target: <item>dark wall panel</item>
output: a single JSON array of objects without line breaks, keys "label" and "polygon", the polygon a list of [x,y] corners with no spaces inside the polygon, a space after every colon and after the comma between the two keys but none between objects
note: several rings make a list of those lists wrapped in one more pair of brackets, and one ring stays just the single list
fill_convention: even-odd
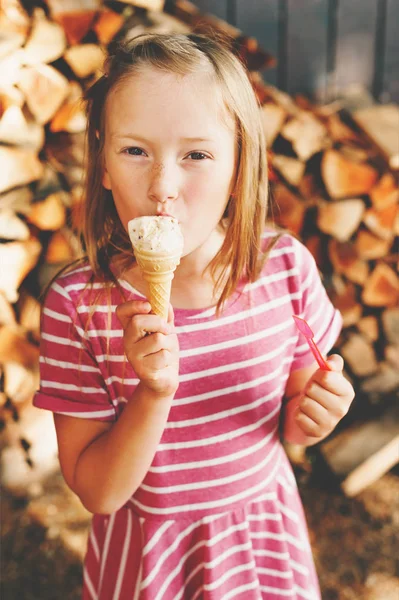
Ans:
[{"label": "dark wall panel", "polygon": [[374,58],[377,10],[377,0],[340,0],[338,4],[337,39],[335,82],[335,93],[339,93],[355,83],[363,86],[367,89],[372,90],[374,75]]},{"label": "dark wall panel", "polygon": [[[279,15],[278,8],[279,0],[251,0],[249,1],[237,0],[236,5],[236,26],[246,34],[257,39],[261,47],[269,52],[277,58],[278,54],[279,32],[279,24],[278,26]],[[262,73],[265,80],[274,85],[277,83],[277,68],[268,69]]]},{"label": "dark wall panel", "polygon": [[287,39],[287,92],[292,93],[302,93],[315,96],[324,101],[326,92],[328,25],[328,0],[288,0]]},{"label": "dark wall panel", "polygon": [[399,0],[388,0],[386,17],[386,32],[385,59],[383,69],[383,88],[382,101],[392,101],[399,102]]},{"label": "dark wall panel", "polygon": [[229,16],[228,11],[228,0],[196,0],[193,2],[203,13],[210,13],[227,21]]}]

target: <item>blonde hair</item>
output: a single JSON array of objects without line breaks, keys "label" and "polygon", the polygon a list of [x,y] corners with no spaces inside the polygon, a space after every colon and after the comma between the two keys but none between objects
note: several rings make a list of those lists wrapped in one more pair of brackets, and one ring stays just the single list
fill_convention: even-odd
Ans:
[{"label": "blonde hair", "polygon": [[111,258],[117,255],[124,268],[128,268],[134,261],[128,236],[121,223],[112,198],[112,193],[102,186],[104,130],[106,101],[110,93],[127,78],[148,66],[182,75],[205,70],[209,71],[220,90],[225,106],[236,122],[238,153],[238,165],[234,192],[228,202],[224,216],[225,240],[220,250],[209,265],[212,274],[221,273],[215,281],[216,287],[225,281],[218,300],[217,311],[221,310],[225,302],[237,288],[238,283],[243,276],[249,281],[255,281],[259,275],[261,264],[261,235],[265,226],[268,204],[267,158],[258,102],[244,66],[225,44],[218,40],[195,34],[149,34],[140,35],[128,41],[120,42],[109,48],[109,55],[104,66],[104,73],[88,91],[86,95],[88,120],[87,139],[88,166],[86,183],[82,235],[89,263],[95,275],[106,282],[115,281],[110,265]]}]

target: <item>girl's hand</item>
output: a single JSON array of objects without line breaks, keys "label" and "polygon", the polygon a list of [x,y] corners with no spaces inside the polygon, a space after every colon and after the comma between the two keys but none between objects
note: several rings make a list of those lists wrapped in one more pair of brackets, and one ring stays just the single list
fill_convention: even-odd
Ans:
[{"label": "girl's hand", "polygon": [[179,368],[179,348],[177,336],[174,332],[173,315],[173,310],[170,305],[167,324],[161,317],[150,313],[151,305],[146,301],[129,301],[117,306],[116,313],[124,331],[124,350],[129,362],[140,380],[142,385],[161,397],[172,396],[176,391],[179,384],[178,378]]},{"label": "girl's hand", "polygon": [[295,422],[304,434],[309,437],[324,438],[332,432],[338,423],[347,414],[355,394],[352,386],[342,373],[344,362],[340,355],[332,355],[327,361],[332,371],[318,369],[307,383],[304,394],[298,404],[295,416]]}]

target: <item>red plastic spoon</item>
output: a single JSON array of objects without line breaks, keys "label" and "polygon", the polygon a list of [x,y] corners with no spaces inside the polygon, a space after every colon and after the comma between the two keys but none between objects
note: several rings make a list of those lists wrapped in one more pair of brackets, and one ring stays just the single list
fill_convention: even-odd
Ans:
[{"label": "red plastic spoon", "polygon": [[310,349],[312,352],[318,364],[321,369],[331,371],[330,367],[321,354],[314,340],[314,336],[313,332],[305,320],[295,315],[292,315],[298,329],[305,337]]}]

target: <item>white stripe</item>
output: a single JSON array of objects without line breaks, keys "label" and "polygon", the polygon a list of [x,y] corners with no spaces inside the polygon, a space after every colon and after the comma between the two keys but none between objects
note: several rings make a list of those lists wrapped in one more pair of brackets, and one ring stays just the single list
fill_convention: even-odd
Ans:
[{"label": "white stripe", "polygon": [[281,533],[276,533],[265,531],[260,532],[251,532],[251,537],[254,539],[271,539],[279,541],[288,542],[295,546],[297,548],[301,550],[307,550],[307,547],[303,544],[301,540],[299,540],[286,532]]},{"label": "white stripe", "polygon": [[144,590],[154,580],[161,568],[164,563],[174,552],[177,548],[181,540],[188,536],[195,528],[199,528],[203,524],[208,524],[220,518],[220,514],[207,516],[200,520],[192,523],[176,537],[174,541],[161,555],[158,559],[155,565],[145,579],[141,582],[141,590]]},{"label": "white stripe", "polygon": [[[204,322],[177,327],[176,328],[176,333],[191,333],[197,331],[203,331],[209,329],[220,327],[241,321],[245,319],[266,313],[275,308],[279,308],[286,304],[292,304],[292,300],[301,298],[301,292],[299,291],[294,293],[289,293],[274,299],[267,302],[261,303],[246,310],[242,310],[240,313],[236,313],[207,322]],[[285,325],[289,324],[292,325],[292,323],[287,321]]]},{"label": "white stripe", "polygon": [[79,370],[83,372],[92,372],[99,373],[99,368],[91,366],[78,363],[74,363],[52,359],[48,357],[44,356],[40,356],[40,362],[44,364],[48,364],[54,366],[64,369]]},{"label": "white stripe", "polygon": [[290,557],[289,553],[287,552],[280,552],[264,549],[253,549],[252,553],[253,553],[254,556],[265,558],[263,557],[274,558],[281,560],[289,561]]},{"label": "white stripe", "polygon": [[255,494],[264,488],[268,486],[273,479],[280,466],[280,455],[276,462],[273,470],[269,475],[269,476],[252,488],[248,488],[241,492],[227,498],[223,498],[215,501],[202,502],[185,505],[180,505],[162,508],[151,507],[143,504],[134,498],[130,499],[130,502],[135,506],[151,514],[155,514],[159,515],[164,514],[169,514],[179,512],[188,512],[192,510],[203,509],[210,509],[222,507],[229,504],[233,504],[248,497]]},{"label": "white stripe", "polygon": [[263,575],[269,575],[273,577],[276,577],[284,579],[292,579],[292,571],[281,571],[277,569],[275,569],[264,567],[257,567],[257,572]]},{"label": "white stripe", "polygon": [[321,598],[320,597],[313,587],[312,588],[309,594],[309,591],[305,590],[296,584],[294,587],[296,594],[306,599],[307,600],[318,600]]},{"label": "white stripe", "polygon": [[[94,312],[103,313],[108,313],[110,310],[112,314],[113,313],[115,312],[118,305],[116,304],[99,305],[101,304],[95,306]],[[92,312],[94,307],[91,305],[81,305],[77,306],[76,311],[81,314],[85,313],[89,313]]]},{"label": "white stripe", "polygon": [[203,439],[172,443],[164,443],[158,445],[157,452],[167,450],[172,450],[185,449],[197,447],[202,447],[214,444],[214,443],[231,441],[236,438],[259,429],[262,425],[270,420],[280,411],[281,407],[278,405],[269,413],[259,420],[247,426],[235,429],[235,430],[228,433],[224,433]]},{"label": "white stripe", "polygon": [[114,526],[115,521],[116,513],[112,513],[109,519],[105,537],[102,555],[101,559],[100,572],[99,584],[98,591],[99,595],[101,595],[101,589],[105,570],[106,570],[107,561],[109,548]]},{"label": "white stripe", "polygon": [[88,573],[88,570],[86,566],[84,567],[83,578],[86,588],[90,594],[92,600],[98,600],[98,596],[95,590],[92,582]]},{"label": "white stripe", "polygon": [[62,383],[54,381],[41,380],[41,388],[52,388],[71,391],[77,391],[82,393],[93,394],[107,394],[106,390],[99,387],[79,386],[74,384],[70,384],[62,382]]},{"label": "white stripe", "polygon": [[77,273],[89,271],[92,271],[90,265],[86,265],[88,266],[78,267],[74,268],[73,270],[69,271],[66,273],[61,275],[60,278],[63,279],[68,278],[68,277]]},{"label": "white stripe", "polygon": [[243,291],[244,293],[255,290],[260,287],[269,285],[275,282],[287,279],[293,275],[299,276],[299,271],[297,267],[292,268],[284,271],[280,271],[269,275],[265,275],[258,278],[255,282],[251,282],[246,284]]},{"label": "white stripe", "polygon": [[69,323],[72,323],[72,320],[70,316],[56,312],[48,308],[44,307],[43,310],[43,314],[44,314],[56,320]]},{"label": "white stripe", "polygon": [[99,330],[95,329],[87,329],[86,331],[77,325],[75,325],[76,331],[84,338],[89,338],[93,337],[98,338],[96,337],[102,336],[106,338],[123,338],[123,328],[118,329],[114,328],[114,329]]},{"label": "white stripe", "polygon": [[260,471],[268,464],[274,455],[278,447],[276,444],[270,453],[268,453],[264,459],[246,470],[242,470],[238,473],[224,477],[208,480],[195,481],[190,483],[186,482],[186,483],[176,485],[155,487],[144,484],[140,486],[143,490],[157,494],[164,494],[175,493],[181,491],[199,490],[205,488],[217,487],[239,481]]},{"label": "white stripe", "polygon": [[278,425],[267,435],[254,445],[234,453],[219,457],[201,461],[193,461],[184,463],[168,464],[157,467],[151,467],[148,472],[155,473],[169,473],[175,471],[179,471],[198,468],[208,467],[217,465],[217,466],[238,460],[249,455],[253,454],[267,445],[270,440],[277,430]]},{"label": "white stripe", "polygon": [[[178,399],[174,401],[174,406],[179,406],[193,404],[213,398],[220,398],[221,396],[241,392],[252,388],[256,388],[261,385],[280,376],[283,367],[289,362],[291,362],[291,358],[286,358],[280,364],[278,368],[271,372],[256,379],[252,379],[246,382],[223,388],[216,389],[200,394]],[[203,422],[207,422],[212,416],[201,418],[197,419],[198,423]],[[263,398],[264,402],[270,399],[271,394]],[[276,395],[274,389],[272,394],[276,396],[282,392],[280,388]],[[180,421],[175,422],[175,427],[179,427]],[[195,419],[190,420],[195,422]],[[200,419],[204,419],[201,422]]]},{"label": "white stripe", "polygon": [[[244,336],[238,338],[236,337],[227,341],[222,342],[205,346],[201,346],[180,351],[180,357],[185,358],[192,356],[196,356],[208,353],[209,352],[214,352],[224,350],[253,342],[273,336],[288,329],[292,328],[292,324],[290,320],[283,321],[284,322],[269,328]],[[297,340],[297,336],[293,339]]]},{"label": "white stripe", "polygon": [[115,587],[114,594],[112,600],[119,600],[121,588],[125,575],[125,571],[128,553],[130,549],[130,545],[132,530],[132,515],[131,511],[127,511],[127,529],[123,547],[121,559],[119,566],[117,579],[115,583]]},{"label": "white stripe", "polygon": [[[218,579],[209,584],[205,584],[202,586],[202,590],[213,590],[224,584],[226,581],[235,575],[246,571],[250,571],[255,570],[256,566],[254,561],[250,561],[249,563],[243,564],[232,568],[227,571]],[[198,596],[198,591],[192,599],[195,600]]]},{"label": "white stripe", "polygon": [[263,512],[264,513],[250,514],[247,517],[248,521],[252,522],[253,521],[262,521],[266,520],[277,521],[282,521],[282,517],[281,514],[277,513],[273,513]]},{"label": "white stripe", "polygon": [[297,524],[299,524],[300,521],[298,516],[296,512],[295,512],[291,509],[283,504],[280,500],[279,501],[278,499],[277,504],[281,512],[288,518]]},{"label": "white stripe", "polygon": [[65,289],[62,287],[56,282],[54,282],[51,287],[52,291],[53,290],[64,297],[70,301],[71,301],[71,298]]},{"label": "white stripe", "polygon": [[[78,283],[70,284],[65,286],[65,290],[69,293],[71,291],[78,291],[83,290],[88,286],[88,282],[84,282],[82,283]],[[89,285],[89,289],[104,289],[107,287],[104,283],[100,282],[96,282],[98,283],[90,283]]]},{"label": "white stripe", "polygon": [[[107,378],[106,377],[105,381],[107,385],[111,385],[114,382],[123,383],[126,385],[137,386],[140,380],[137,378],[125,378],[117,376],[111,376]],[[126,398],[124,398],[120,400],[124,400],[126,402]]]},{"label": "white stripe", "polygon": [[289,495],[292,495],[294,493],[295,489],[295,488],[288,483],[281,474],[276,479],[277,483],[279,483]]},{"label": "white stripe", "polygon": [[309,569],[305,566],[290,558],[289,561],[290,565],[292,569],[300,573],[305,577],[309,576]]},{"label": "white stripe", "polygon": [[239,586],[229,592],[223,596],[223,600],[229,600],[240,594],[245,591],[251,590],[258,589],[258,581],[253,581],[253,582]]},{"label": "white stripe", "polygon": [[58,411],[60,410],[54,411],[58,414],[61,414],[73,417],[83,418],[94,419],[102,417],[115,416],[115,408],[109,409],[98,411],[86,411],[74,412],[70,411],[68,412],[62,411]]},{"label": "white stripe", "polygon": [[142,551],[142,555],[143,557],[152,550],[162,536],[165,531],[166,531],[173,525],[174,521],[172,520],[168,520],[163,523],[152,537],[147,543],[144,547]]},{"label": "white stripe", "polygon": [[97,561],[99,561],[100,557],[100,553],[97,540],[95,536],[94,529],[93,525],[92,524],[90,535],[90,541]]},{"label": "white stripe", "polygon": [[53,335],[42,332],[41,335],[42,339],[59,344],[68,346],[72,346],[78,348],[82,350],[84,349],[82,343],[80,342],[74,341],[69,338],[65,338],[58,336]]},{"label": "white stripe", "polygon": [[296,338],[292,337],[286,339],[286,341],[275,349],[262,355],[253,357],[243,361],[239,361],[216,367],[213,368],[185,374],[179,376],[180,383],[206,377],[238,370],[257,365],[277,357],[285,352],[290,343],[294,342]]},{"label": "white stripe", "polygon": [[289,589],[285,589],[277,588],[269,586],[260,586],[260,590],[263,592],[272,593],[277,595],[286,596],[290,596],[294,598],[295,598],[295,589],[293,588]]}]

